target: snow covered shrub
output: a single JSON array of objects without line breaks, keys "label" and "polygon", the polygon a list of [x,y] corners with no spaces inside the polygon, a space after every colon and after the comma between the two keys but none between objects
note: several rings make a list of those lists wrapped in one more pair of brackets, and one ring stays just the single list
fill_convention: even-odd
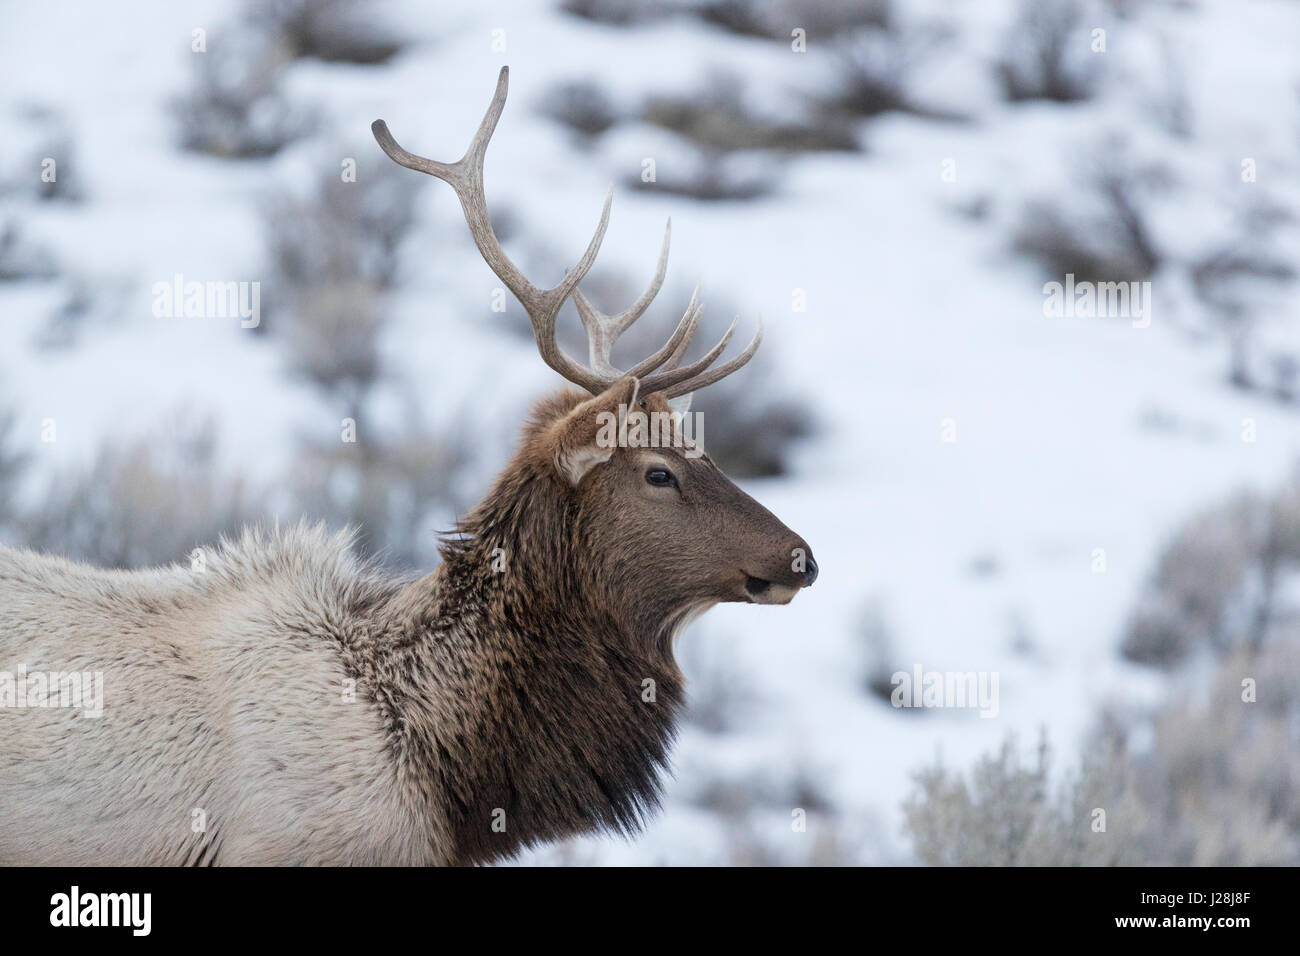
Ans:
[{"label": "snow covered shrub", "polygon": [[830,814],[835,809],[825,789],[825,777],[804,762],[789,764],[772,764],[735,773],[728,773],[716,767],[711,772],[695,777],[697,789],[689,795],[692,805],[732,818],[739,818],[760,810],[787,810],[798,807],[812,813]]},{"label": "snow covered shrub", "polygon": [[1240,647],[1253,648],[1284,638],[1300,619],[1300,608],[1295,601],[1295,586],[1300,579],[1300,482],[1297,478],[1270,499],[1246,493],[1196,515],[1177,532],[1161,554],[1154,573],[1130,617],[1120,653],[1136,662],[1165,669],[1176,667],[1202,648],[1220,656]]},{"label": "snow covered shrub", "polygon": [[343,396],[345,408],[354,414],[361,397],[381,375],[379,341],[385,318],[384,306],[376,282],[354,279],[334,281],[317,288],[305,288],[297,291],[292,310],[285,315],[281,330],[293,370],[325,391]]},{"label": "snow covered shrub", "polygon": [[858,865],[877,861],[868,856],[868,846],[879,846],[878,820],[871,814],[849,814],[835,806],[827,789],[825,772],[798,760],[787,762],[765,762],[762,766],[730,771],[720,764],[703,767],[690,775],[694,788],[687,796],[692,807],[712,815],[711,828],[723,833],[720,856],[711,855],[699,861],[713,865],[774,866],[813,866]]},{"label": "snow covered shrub", "polygon": [[691,691],[688,697],[687,719],[695,726],[709,733],[718,734],[733,732],[745,726],[747,718],[758,703],[758,696],[750,680],[735,662],[735,654],[717,639],[701,640],[697,634],[696,639],[680,642],[677,651],[678,659]]},{"label": "snow covered shrub", "polygon": [[874,28],[857,31],[836,41],[834,51],[837,58],[836,79],[837,87],[822,106],[827,115],[869,118],[892,112],[910,113],[933,118],[956,118],[951,114],[923,104],[913,92],[914,78],[945,40],[945,30],[925,26],[910,27]]},{"label": "snow covered shrub", "polygon": [[654,181],[647,182],[638,174],[631,174],[624,179],[624,185],[631,189],[656,192],[704,202],[743,202],[762,198],[773,193],[780,182],[780,171],[777,164],[749,154],[742,156],[726,155],[714,150],[692,150],[668,168],[660,167]]},{"label": "snow covered shrub", "polygon": [[[885,618],[880,601],[874,600],[866,605],[861,614],[858,630],[862,647],[862,687],[867,694],[889,704],[895,687],[892,681],[893,676],[902,666],[891,630]],[[923,713],[922,709],[902,708],[899,713]]]},{"label": "snow covered shrub", "polygon": [[240,28],[220,35],[214,33],[210,50],[190,55],[194,66],[193,89],[172,104],[172,112],[178,127],[180,145],[187,150],[225,158],[245,159],[271,156],[314,129],[317,124],[316,110],[297,107],[279,90],[279,75],[285,55],[269,38]]},{"label": "snow covered shrub", "polygon": [[[297,511],[335,526],[357,525],[359,550],[398,567],[435,564],[437,532],[448,530],[456,502],[453,490],[468,460],[469,442],[458,433],[438,433],[424,424],[414,399],[398,433],[375,424],[376,387],[389,377],[383,363],[381,340],[390,306],[385,297],[396,281],[398,247],[412,224],[416,192],[425,182],[382,157],[358,150],[334,150],[334,156],[359,157],[355,177],[345,180],[332,161],[306,197],[287,193],[268,201],[263,224],[271,259],[270,326],[286,347],[292,369],[318,389],[330,411],[326,433],[301,440],[291,477]],[[346,435],[339,423],[346,419],[351,425]]]},{"label": "snow covered shrub", "polygon": [[919,774],[917,788],[904,807],[917,858],[931,865],[1115,865],[1226,866],[1293,865],[1300,863],[1300,633],[1292,619],[1284,639],[1257,651],[1240,647],[1222,659],[1208,676],[1192,671],[1165,703],[1147,714],[1113,706],[1103,709],[1079,770],[1052,788],[1044,743],[1037,764],[1023,765],[1012,741],[978,762],[967,778],[937,766]]},{"label": "snow covered shrub", "polygon": [[765,115],[746,102],[741,77],[725,72],[714,72],[701,90],[687,94],[659,94],[649,97],[639,113],[643,121],[673,132],[685,141],[685,148],[677,152],[672,161],[661,161],[653,180],[647,181],[639,170],[624,179],[629,188],[667,193],[705,201],[733,201],[758,199],[775,191],[785,170],[780,154],[826,151],[854,151],[860,148],[854,127],[839,115],[818,115],[806,120]]},{"label": "snow covered shrub", "polygon": [[1256,653],[1243,649],[1226,657],[1206,684],[1183,688],[1140,728],[1151,744],[1141,748],[1130,741],[1139,737],[1113,716],[1104,722],[1097,746],[1116,751],[1125,769],[1119,801],[1134,807],[1134,819],[1140,824],[1131,837],[1138,856],[1145,864],[1226,866],[1300,865],[1300,645],[1294,622],[1288,629],[1287,639]]},{"label": "snow covered shrub", "polygon": [[392,29],[376,21],[376,4],[363,0],[253,0],[247,8],[245,19],[253,30],[272,39],[282,54],[290,58],[313,58],[325,61],[370,65],[385,63],[401,49],[402,44]]},{"label": "snow covered shrub", "polygon": [[1073,190],[1029,201],[1023,209],[1013,237],[1013,247],[1039,261],[1046,276],[1058,280],[1071,273],[1077,282],[1141,281],[1149,277],[1163,261],[1153,236],[1144,207],[1149,196],[1165,185],[1167,174],[1163,167],[1132,160],[1121,138],[1110,137],[1084,160],[1080,175],[1083,185],[1081,194]]},{"label": "snow covered shrub", "polygon": [[888,27],[893,19],[893,0],[704,0],[696,8],[701,19],[738,35],[789,41],[794,28],[802,28],[811,42],[819,42],[848,31],[863,27]]},{"label": "snow covered shrub", "polygon": [[0,223],[0,282],[50,279],[56,277],[59,270],[55,258],[45,247],[29,242],[23,235],[20,225],[12,218]]},{"label": "snow covered shrub", "polygon": [[820,867],[843,866],[860,866],[869,861],[864,860],[860,843],[849,835],[845,819],[840,815],[808,814],[805,832],[791,833],[789,811],[758,817],[746,817],[728,822],[726,829],[727,854],[721,865],[762,867],[783,866]]},{"label": "snow covered shrub", "polygon": [[774,477],[787,474],[798,441],[811,435],[816,429],[816,414],[803,397],[779,389],[776,373],[768,360],[760,363],[757,355],[745,369],[752,391],[742,385],[729,386],[727,378],[700,393],[691,410],[701,413],[706,424],[705,446],[709,454],[726,473],[736,478]]},{"label": "snow covered shrub", "polygon": [[37,105],[18,109],[1,117],[9,126],[9,134],[0,146],[0,197],[17,197],[51,201],[75,202],[85,198],[79,174],[75,143],[66,115],[54,109]]},{"label": "snow covered shrub", "polygon": [[588,80],[568,82],[550,91],[542,106],[542,112],[582,136],[597,136],[605,132],[617,123],[620,117],[612,101],[595,82]]},{"label": "snow covered shrub", "polygon": [[215,544],[221,534],[236,534],[244,524],[261,517],[240,479],[217,474],[215,431],[210,423],[179,421],[170,429],[127,445],[105,442],[89,471],[63,474],[51,482],[43,500],[18,522],[18,541],[31,548],[111,568],[137,568],[179,561],[188,562],[193,548]]},{"label": "snow covered shrub", "polygon": [[413,222],[415,196],[425,182],[380,156],[372,156],[373,149],[334,149],[330,155],[358,158],[355,179],[345,181],[337,161],[328,164],[316,182],[314,192],[304,197],[282,192],[272,199],[266,217],[267,237],[278,279],[297,287],[315,286],[332,278],[369,281],[386,290],[395,278],[397,249]]},{"label": "snow covered shrub", "polygon": [[[269,197],[263,209],[264,240],[270,254],[272,278],[266,298],[268,318],[259,328],[284,324],[296,365],[309,378],[327,388],[342,381],[373,378],[374,342],[383,315],[375,299],[393,285],[397,266],[397,251],[413,220],[416,193],[425,182],[373,152],[335,150],[337,156],[358,157],[355,181],[344,181],[341,168],[329,163],[310,194],[301,196],[289,191]],[[348,310],[356,310],[356,319],[348,319]]]},{"label": "snow covered shrub", "polygon": [[749,150],[774,150],[788,152],[824,151],[856,151],[859,147],[854,131],[845,124],[827,120],[798,122],[784,121],[766,117],[751,109],[744,96],[744,83],[739,76],[724,72],[714,72],[703,89],[690,95],[655,95],[648,100],[642,111],[643,121],[676,133],[702,149],[719,154]]},{"label": "snow covered shrub", "polygon": [[1272,387],[1275,397],[1282,402],[1291,403],[1300,399],[1300,355],[1280,351],[1271,356],[1272,378]]},{"label": "snow covered shrub", "polygon": [[1286,314],[1294,291],[1295,268],[1279,249],[1278,228],[1293,219],[1288,210],[1266,195],[1254,203],[1244,205],[1234,222],[1231,234],[1223,238],[1222,244],[1190,262],[1189,271],[1194,292],[1226,338],[1228,349],[1228,377],[1231,384],[1243,389],[1257,388],[1269,380],[1276,396],[1288,402],[1293,398],[1296,353],[1290,341],[1270,353],[1261,363],[1259,353],[1268,351],[1261,342],[1260,327],[1271,315]]},{"label": "snow covered shrub", "polygon": [[0,533],[8,533],[17,515],[16,503],[19,499],[20,484],[26,471],[30,455],[18,447],[19,443],[15,437],[16,414],[8,410],[0,410]]},{"label": "snow covered shrub", "polygon": [[842,87],[832,102],[835,108],[863,117],[872,117],[889,112],[908,112],[911,105],[906,89],[906,74],[909,64],[896,38],[883,31],[873,31],[855,36],[840,49]]},{"label": "snow covered shrub", "polygon": [[36,335],[35,345],[42,350],[61,350],[76,347],[85,331],[93,327],[109,327],[125,316],[132,289],[130,281],[122,278],[115,279],[76,273],[65,279],[63,297]]},{"label": "snow covered shrub", "polygon": [[[967,776],[950,771],[937,764],[918,773],[916,789],[904,805],[906,825],[919,861],[934,866],[1017,866],[1134,864],[1140,860],[1130,839],[1134,818],[1116,803],[1115,767],[1109,759],[1085,765],[1081,771],[1054,786],[1050,776],[1050,749],[1045,739],[1040,742],[1034,761],[1025,763],[1013,735],[993,754],[980,758]],[[1097,808],[1106,810],[1106,832],[1094,829]]]},{"label": "snow covered shrub", "polygon": [[562,0],[561,9],[574,16],[604,25],[625,27],[670,15],[675,12],[675,4],[664,0]]},{"label": "snow covered shrub", "polygon": [[996,68],[1005,98],[1012,102],[1041,99],[1065,103],[1088,99],[1094,91],[1096,56],[1091,50],[1089,25],[1085,20],[1085,5],[1079,0],[1022,0],[1015,22],[1008,31],[1004,47]]},{"label": "snow covered shrub", "polygon": [[77,154],[73,137],[62,118],[51,116],[45,140],[32,150],[33,168],[40,168],[50,159],[53,163],[48,176],[33,177],[37,197],[44,201],[78,202],[85,198],[78,172]]},{"label": "snow covered shrub", "polygon": [[311,518],[324,520],[332,527],[354,526],[358,529],[357,546],[359,553],[374,557],[391,566],[406,569],[436,564],[438,533],[450,530],[455,513],[462,513],[467,504],[456,493],[469,458],[470,443],[462,432],[441,433],[422,423],[414,412],[403,424],[400,433],[374,436],[374,428],[366,417],[358,418],[354,435],[344,436],[340,433],[303,440],[292,468],[291,483],[295,511]]},{"label": "snow covered shrub", "polygon": [[1170,136],[1182,140],[1191,139],[1195,118],[1188,76],[1188,59],[1175,42],[1168,38],[1162,38],[1160,44],[1161,69],[1159,77],[1152,90],[1144,96],[1148,110],[1159,127]]}]

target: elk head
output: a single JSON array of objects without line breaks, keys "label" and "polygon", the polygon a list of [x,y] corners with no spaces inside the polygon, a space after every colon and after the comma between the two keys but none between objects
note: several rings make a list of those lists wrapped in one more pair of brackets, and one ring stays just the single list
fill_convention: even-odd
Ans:
[{"label": "elk head", "polygon": [[[584,393],[567,392],[540,405],[521,448],[492,495],[516,502],[534,482],[553,485],[563,504],[563,521],[592,559],[588,561],[605,595],[622,595],[627,615],[671,618],[676,625],[718,602],[785,603],[816,579],[818,568],[806,543],[727,478],[682,427],[691,394],[746,365],[761,343],[762,327],[741,354],[714,368],[737,326],[734,322],[719,342],[695,362],[681,364],[698,326],[702,309],[694,295],[672,335],[660,349],[625,371],[613,366],[610,356],[615,340],[644,313],[663,284],[672,226],[667,227],[654,277],[644,295],[617,316],[600,313],[577,288],[594,262],[608,222],[612,195],[607,197],[596,233],[577,265],[551,290],[534,286],[505,254],[492,230],[483,189],[483,157],[506,101],[509,68],[502,68],[493,101],[464,157],[455,163],[443,163],[409,153],[398,145],[382,119],[371,124],[378,145],[398,164],[440,178],[455,189],[473,238],[483,258],[526,309],[542,360]],[[584,365],[560,350],[556,340],[556,315],[571,296],[588,335],[589,361]]]}]

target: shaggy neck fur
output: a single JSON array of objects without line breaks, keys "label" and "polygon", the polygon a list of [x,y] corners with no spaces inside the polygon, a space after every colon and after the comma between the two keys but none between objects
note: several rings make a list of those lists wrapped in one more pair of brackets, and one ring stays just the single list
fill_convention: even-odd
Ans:
[{"label": "shaggy neck fur", "polygon": [[[398,592],[389,603],[386,622],[358,674],[369,679],[385,716],[389,742],[401,772],[408,774],[420,811],[444,823],[455,863],[479,863],[510,855],[535,843],[599,829],[631,834],[659,803],[660,778],[682,700],[682,676],[672,656],[672,634],[690,612],[656,596],[622,594],[617,582],[605,581],[585,542],[583,509],[528,433],[521,449],[487,497],[442,544],[443,565]],[[569,392],[539,407],[531,432],[573,406],[578,397]]]}]

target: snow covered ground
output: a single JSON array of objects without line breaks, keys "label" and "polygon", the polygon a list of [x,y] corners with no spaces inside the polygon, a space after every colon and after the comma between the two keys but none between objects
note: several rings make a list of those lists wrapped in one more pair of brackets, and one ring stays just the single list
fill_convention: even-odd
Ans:
[{"label": "snow covered ground", "polygon": [[[259,280],[265,267],[257,204],[321,163],[321,144],[350,143],[362,174],[384,162],[367,126],[382,116],[405,147],[440,159],[458,157],[486,106],[500,65],[511,65],[511,99],[487,157],[488,200],[516,216],[521,240],[572,261],[586,245],[608,183],[618,184],[601,263],[648,275],[666,215],[674,217],[670,280],[740,305],[743,329],[764,315],[769,360],[822,424],[785,478],[747,483],[748,489],[812,544],[822,571],[816,586],[785,608],[721,606],[687,632],[718,682],[746,695],[737,725],[719,734],[689,724],[679,743],[665,810],[635,842],[599,838],[529,854],[529,862],[710,863],[734,859],[733,834],[701,796],[718,780],[777,781],[746,831],[780,860],[808,860],[820,828],[833,826],[848,858],[868,862],[907,859],[900,809],[914,771],[938,756],[961,768],[1015,730],[1027,742],[1044,726],[1068,765],[1101,702],[1155,699],[1162,683],[1116,656],[1122,623],[1167,534],[1192,510],[1240,486],[1272,487],[1300,461],[1296,408],[1226,384],[1226,348],[1188,290],[1185,262],[1225,241],[1232,215],[1262,191],[1293,215],[1300,211],[1300,8],[1289,2],[1136,3],[1126,18],[1100,6],[1094,18],[1108,32],[1098,96],[1075,104],[1001,102],[989,76],[1014,4],[900,3],[905,20],[949,23],[957,38],[915,77],[924,98],[968,115],[962,123],[891,114],[856,125],[865,151],[784,157],[775,193],[749,202],[702,203],[624,186],[650,156],[665,177],[688,149],[673,133],[629,120],[590,144],[575,139],[537,108],[560,81],[591,78],[620,104],[667,91],[690,93],[717,66],[737,70],[755,107],[797,117],[804,92],[835,82],[835,62],[814,34],[801,55],[786,41],[736,36],[683,15],[620,29],[565,15],[552,0],[453,5],[382,4],[409,44],[388,64],[368,67],[295,61],[284,76],[292,101],[321,109],[329,129],[268,159],[229,161],[179,151],[169,105],[190,83],[192,29],[205,27],[211,48],[239,10],[229,2],[47,0],[0,11],[0,153],[6,171],[25,161],[23,105],[53,106],[73,133],[81,204],[4,200],[30,240],[52,249],[66,274],[123,287],[121,315],[89,327],[74,350],[39,350],[34,342],[71,280],[0,283],[0,395],[18,409],[41,477],[90,458],[101,441],[145,435],[178,405],[213,414],[220,423],[223,462],[263,483],[283,477],[295,433],[338,415],[286,372],[281,350],[228,319],[157,319],[150,310],[152,284],[172,279]],[[505,458],[518,415],[555,381],[527,339],[503,333],[489,306],[496,281],[472,249],[450,190],[432,180],[420,191],[418,227],[406,243],[384,351],[438,422],[464,412],[467,389],[486,391],[473,407],[483,483]],[[1157,243],[1169,256],[1152,277],[1152,322],[1044,316],[1043,273],[1010,247],[1015,218],[1027,199],[1078,194],[1077,158],[1120,132],[1134,155],[1169,167],[1174,183],[1149,209]],[[966,712],[899,713],[865,692],[864,612],[874,603],[892,635],[897,667],[998,672],[1001,704],[994,719]],[[1183,62],[1193,125],[1183,138],[1159,129],[1149,104],[1162,88],[1161,36]],[[781,789],[806,773],[832,807],[798,834],[789,825],[800,796]],[[1297,285],[1289,282],[1261,323],[1273,341],[1297,341]],[[660,301],[645,320],[669,329],[685,302]],[[1276,250],[1296,259],[1294,223],[1278,232]],[[37,442],[42,420],[58,421],[58,442]],[[1258,181],[1241,181],[1244,158],[1256,160]]]}]

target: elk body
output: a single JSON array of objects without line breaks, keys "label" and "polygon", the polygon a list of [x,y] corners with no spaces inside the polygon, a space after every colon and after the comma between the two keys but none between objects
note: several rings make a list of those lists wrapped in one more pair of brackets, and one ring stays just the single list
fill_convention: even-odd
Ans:
[{"label": "elk body", "polygon": [[[681,363],[700,316],[694,299],[665,347],[624,373],[610,362],[611,344],[647,307],[663,280],[668,242],[646,295],[617,317],[597,312],[576,288],[595,258],[610,205],[586,254],[554,290],[538,290],[505,257],[491,230],[482,189],[483,155],[505,101],[507,74],[503,69],[492,105],[464,160],[446,165],[406,153],[376,121],[375,138],[396,162],[440,177],[455,187],[479,251],[528,311],[542,358],[583,391],[566,390],[537,404],[514,455],[484,499],[441,544],[443,562],[425,578],[396,580],[352,556],[349,538],[306,525],[270,532],[249,531],[213,552],[202,571],[181,567],[135,572],[100,570],[29,552],[0,548],[0,672],[101,672],[103,715],[5,701],[18,685],[0,685],[0,864],[460,864],[491,861],[538,842],[599,830],[631,832],[654,806],[684,689],[672,642],[685,624],[718,602],[787,603],[818,571],[805,543],[726,478],[699,448],[608,446],[600,423],[638,411],[672,416],[677,401],[745,364],[759,337],[737,358],[713,368],[731,333],[696,363]],[[582,365],[555,346],[555,315],[571,295],[589,334],[590,363]]]}]

